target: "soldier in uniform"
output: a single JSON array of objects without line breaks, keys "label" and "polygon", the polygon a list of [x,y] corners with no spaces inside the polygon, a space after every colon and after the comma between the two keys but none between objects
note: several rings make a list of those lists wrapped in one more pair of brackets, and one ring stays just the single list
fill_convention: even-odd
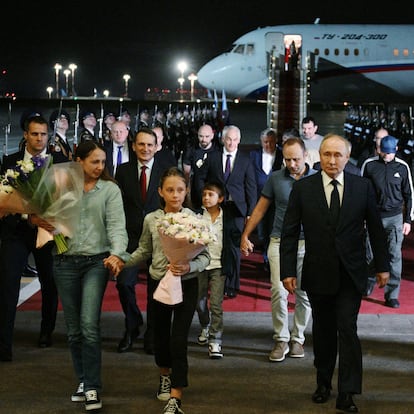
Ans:
[{"label": "soldier in uniform", "polygon": [[90,140],[92,140],[98,143],[98,139],[96,135],[95,130],[97,123],[97,119],[96,115],[93,111],[87,110],[82,113],[81,120],[81,129],[79,137],[80,138],[80,142],[84,142]]},{"label": "soldier in uniform", "polygon": [[142,108],[139,114],[138,130],[142,128],[143,127],[151,127],[150,122],[150,116],[148,108]]},{"label": "soldier in uniform", "polygon": [[136,133],[131,126],[131,115],[128,109],[124,108],[121,112],[119,117],[119,121],[122,121],[127,126],[128,132],[128,142],[132,143],[133,142],[135,137],[135,133]]},{"label": "soldier in uniform", "polygon": [[112,124],[116,121],[116,117],[115,112],[109,111],[111,112],[107,112],[104,116],[103,123],[104,121],[103,130],[103,137],[102,135],[103,144],[112,142],[111,141],[111,128]]},{"label": "soldier in uniform", "polygon": [[49,123],[52,133],[49,143],[49,149],[51,154],[53,154],[53,163],[59,163],[72,161],[73,157],[73,152],[71,147],[68,141],[66,134],[69,128],[70,122],[70,117],[68,112],[64,110],[56,110],[51,113],[49,119]]}]

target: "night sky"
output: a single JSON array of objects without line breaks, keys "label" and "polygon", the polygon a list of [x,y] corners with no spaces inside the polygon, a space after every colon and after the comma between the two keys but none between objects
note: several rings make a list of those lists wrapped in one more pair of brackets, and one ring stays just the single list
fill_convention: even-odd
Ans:
[{"label": "night sky", "polygon": [[[8,7],[15,8],[11,12],[3,13],[0,25],[0,69],[8,71],[0,77],[0,94],[10,90],[23,97],[47,97],[46,86],[55,87],[55,63],[61,63],[64,70],[71,62],[78,66],[75,72],[75,89],[79,95],[91,96],[95,87],[100,93],[107,88],[113,96],[123,95],[125,86],[123,75],[127,73],[132,77],[128,83],[129,96],[141,100],[147,87],[176,89],[179,73],[177,62],[184,59],[190,65],[185,77],[191,72],[195,72],[209,60],[229,48],[235,39],[246,33],[259,27],[286,24],[312,23],[319,16],[321,23],[350,23],[413,24],[414,17],[395,2],[385,10],[379,7],[379,2],[332,2],[331,7],[319,2],[311,2],[304,8],[291,2],[283,4],[279,1],[250,1],[247,6],[243,1],[206,0],[197,2],[148,0],[115,2],[108,6],[106,2],[85,1],[59,2],[43,5],[39,2],[12,1]],[[60,87],[65,88],[65,78],[61,70],[60,77]]]}]

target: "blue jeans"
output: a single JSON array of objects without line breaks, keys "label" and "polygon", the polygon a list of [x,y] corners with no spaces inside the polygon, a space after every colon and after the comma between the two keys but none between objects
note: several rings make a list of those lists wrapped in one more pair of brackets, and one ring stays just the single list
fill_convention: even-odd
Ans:
[{"label": "blue jeans", "polygon": [[85,391],[92,389],[102,390],[101,373],[101,341],[100,320],[102,303],[109,276],[108,271],[103,264],[103,259],[109,255],[104,253],[92,256],[67,256],[63,255],[55,256],[54,263],[54,272],[56,284],[63,308],[69,346],[71,352],[74,369],[79,382],[83,382]]}]

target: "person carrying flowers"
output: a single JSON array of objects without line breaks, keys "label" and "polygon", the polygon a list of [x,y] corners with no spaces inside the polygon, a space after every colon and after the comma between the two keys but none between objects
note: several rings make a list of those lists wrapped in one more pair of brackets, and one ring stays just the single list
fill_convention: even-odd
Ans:
[{"label": "person carrying flowers", "polygon": [[[207,248],[207,243],[212,240],[205,225],[205,221],[188,208],[182,206],[189,190],[183,172],[175,166],[165,171],[160,181],[159,191],[164,207],[147,214],[144,219],[143,230],[138,246],[125,266],[135,265],[143,262],[152,257],[149,273],[152,278],[159,282],[158,287],[168,279],[172,282],[172,292],[168,292],[168,283],[161,291],[157,288],[154,293],[154,345],[155,361],[160,371],[160,380],[157,396],[160,401],[168,401],[163,410],[164,414],[182,414],[181,401],[184,388],[188,386],[188,365],[187,348],[189,332],[198,299],[198,275],[206,268],[210,261],[210,255]],[[110,266],[116,276],[122,267]],[[174,280],[178,281],[178,289],[174,284]]]},{"label": "person carrying flowers", "polygon": [[[39,228],[43,228],[47,231],[54,231],[53,226],[36,214],[8,214],[1,218],[0,226],[1,230],[0,263],[1,270],[0,275],[0,361],[11,361],[13,357],[12,351],[13,333],[20,288],[20,279],[29,257],[32,252],[38,274],[42,297],[40,335],[38,341],[38,346],[44,348],[52,345],[52,336],[55,326],[58,303],[58,296],[55,284],[53,279],[52,254],[53,243],[48,243],[40,248],[36,248],[37,233]],[[0,174],[5,174],[7,170],[14,169],[20,162],[29,162],[34,157],[47,157],[48,143],[48,123],[41,115],[27,118],[24,123],[24,134],[25,146],[19,151],[4,157]]]}]

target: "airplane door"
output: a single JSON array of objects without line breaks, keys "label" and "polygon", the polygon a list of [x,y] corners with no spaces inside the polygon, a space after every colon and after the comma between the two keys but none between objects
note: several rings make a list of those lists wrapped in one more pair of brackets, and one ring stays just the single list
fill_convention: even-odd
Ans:
[{"label": "airplane door", "polygon": [[285,51],[284,40],[284,34],[282,33],[270,32],[265,35],[265,44],[266,52],[271,52],[273,51],[274,56],[280,55],[284,55]]}]

